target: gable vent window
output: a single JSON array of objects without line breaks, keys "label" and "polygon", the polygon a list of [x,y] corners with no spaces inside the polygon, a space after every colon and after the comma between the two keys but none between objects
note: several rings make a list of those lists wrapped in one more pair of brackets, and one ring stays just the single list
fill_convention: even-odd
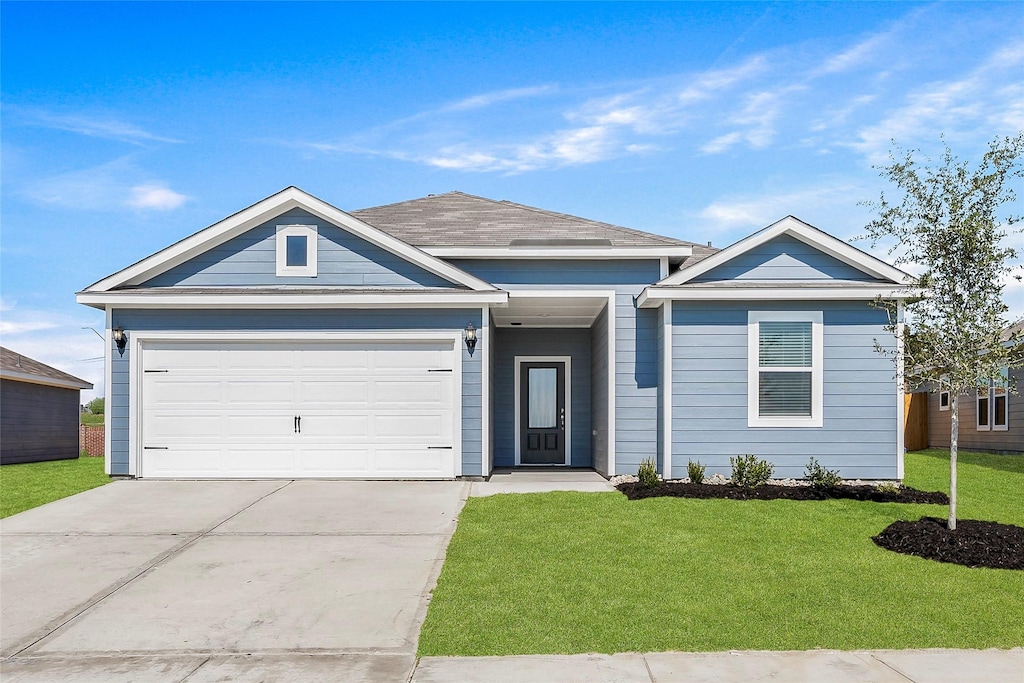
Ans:
[{"label": "gable vent window", "polygon": [[823,340],[822,315],[821,311],[781,312],[754,311],[748,313],[748,426],[822,427],[822,376]]},{"label": "gable vent window", "polygon": [[276,236],[276,272],[277,276],[312,277],[317,276],[317,225],[278,225]]}]

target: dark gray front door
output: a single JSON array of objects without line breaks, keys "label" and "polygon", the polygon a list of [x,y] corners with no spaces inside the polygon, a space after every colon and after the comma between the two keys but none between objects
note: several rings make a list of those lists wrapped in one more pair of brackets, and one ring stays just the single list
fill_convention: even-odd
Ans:
[{"label": "dark gray front door", "polygon": [[520,369],[521,431],[520,464],[565,464],[565,362],[523,362]]}]

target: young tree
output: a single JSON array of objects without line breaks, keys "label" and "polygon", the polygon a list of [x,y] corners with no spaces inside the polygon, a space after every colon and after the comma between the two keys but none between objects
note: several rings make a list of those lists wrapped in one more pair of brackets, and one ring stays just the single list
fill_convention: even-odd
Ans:
[{"label": "young tree", "polygon": [[[874,245],[896,239],[889,251],[897,264],[914,264],[925,270],[919,279],[924,296],[906,306],[913,323],[913,344],[904,344],[903,369],[898,366],[898,381],[927,382],[950,393],[951,401],[949,530],[956,530],[958,414],[959,397],[992,381],[1001,382],[1003,369],[1015,364],[1015,339],[1008,345],[1002,337],[1008,309],[1001,299],[1006,276],[1020,278],[1019,266],[1013,264],[1017,251],[1005,244],[1006,230],[1022,218],[1011,214],[1000,215],[1002,206],[1016,200],[1012,179],[1024,177],[1019,161],[1024,150],[1024,132],[1013,137],[995,138],[975,169],[953,155],[947,144],[941,160],[920,165],[914,158],[915,152],[894,148],[888,165],[879,167],[880,173],[899,190],[899,198],[892,202],[883,191],[879,202],[866,202],[876,216],[867,226],[867,235]],[[890,310],[890,330],[902,338],[903,330],[895,303],[880,302]]]}]

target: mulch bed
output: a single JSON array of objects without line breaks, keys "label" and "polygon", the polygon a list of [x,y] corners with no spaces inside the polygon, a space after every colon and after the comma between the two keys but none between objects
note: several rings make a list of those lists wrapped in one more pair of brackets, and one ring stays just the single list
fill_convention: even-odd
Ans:
[{"label": "mulch bed", "polygon": [[998,569],[1024,570],[1024,528],[1012,525],[986,521],[958,520],[956,531],[947,529],[946,520],[932,517],[924,517],[917,521],[896,521],[872,539],[880,547],[893,551],[938,561],[973,567],[982,567]]},{"label": "mulch bed", "polygon": [[773,500],[777,499],[802,500],[850,499],[863,501],[930,504],[949,504],[948,496],[941,492],[927,492],[908,487],[901,487],[895,492],[880,491],[874,486],[839,485],[834,487],[820,488],[809,486],[794,486],[764,485],[753,488],[744,488],[729,484],[697,484],[677,482],[663,482],[652,488],[646,488],[638,482],[624,482],[616,488],[631,500],[665,496],[710,499],[757,500]]}]

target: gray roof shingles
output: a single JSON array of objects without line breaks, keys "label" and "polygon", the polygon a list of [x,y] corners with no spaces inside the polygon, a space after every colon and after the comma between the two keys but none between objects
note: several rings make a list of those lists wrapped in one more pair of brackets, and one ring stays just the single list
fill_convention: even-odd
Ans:
[{"label": "gray roof shingles", "polygon": [[694,246],[694,254],[709,248],[688,242],[601,222],[527,206],[503,200],[498,201],[454,191],[448,193],[350,212],[353,216],[402,240],[418,247],[509,247],[514,239],[608,240],[612,247],[649,247]]},{"label": "gray roof shingles", "polygon": [[4,347],[0,347],[0,369],[5,379],[18,379],[8,374],[25,375],[63,383],[80,385],[84,388],[92,388],[93,384],[35,360]]}]

